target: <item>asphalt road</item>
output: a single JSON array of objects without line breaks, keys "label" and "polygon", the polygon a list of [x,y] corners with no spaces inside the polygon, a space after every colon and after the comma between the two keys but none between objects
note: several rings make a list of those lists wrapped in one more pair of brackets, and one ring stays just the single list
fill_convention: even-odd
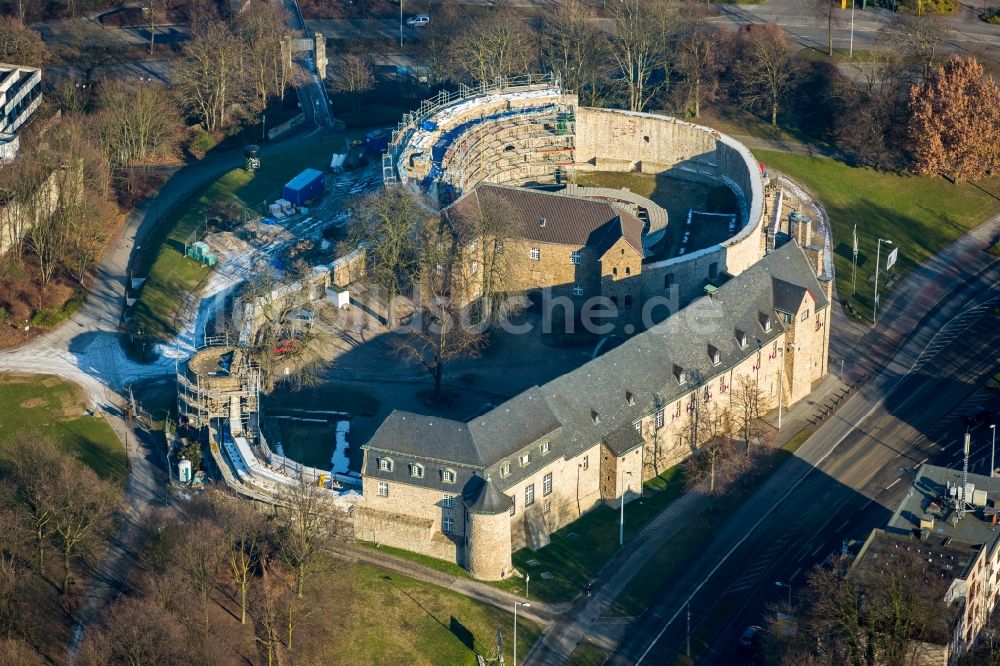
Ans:
[{"label": "asphalt road", "polygon": [[[668,588],[631,630],[612,659],[615,664],[662,663],[686,647],[686,611],[690,602],[693,632],[699,639],[712,641],[705,663],[741,663],[732,646],[745,625],[759,623],[767,606],[784,599],[788,589],[774,586],[777,581],[799,586],[809,568],[839,548],[844,539],[863,539],[870,529],[884,523],[906,489],[914,467],[926,461],[954,466],[957,438],[953,429],[972,405],[984,399],[980,387],[988,372],[994,370],[1000,330],[988,307],[975,307],[987,299],[1000,296],[1000,266],[995,265],[968,281],[915,326],[887,367],[819,428],[792,460],[781,468],[731,518],[691,568]],[[978,441],[973,457],[981,467],[986,441]],[[698,627],[704,622],[707,629],[698,636]]]}]

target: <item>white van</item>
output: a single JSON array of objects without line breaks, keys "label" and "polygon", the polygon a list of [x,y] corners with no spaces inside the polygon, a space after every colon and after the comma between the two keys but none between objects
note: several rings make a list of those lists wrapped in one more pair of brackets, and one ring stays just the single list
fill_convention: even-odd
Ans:
[{"label": "white van", "polygon": [[425,14],[420,14],[418,15],[412,16],[406,19],[406,25],[412,27],[420,27],[425,26],[429,24],[430,20],[429,16]]}]

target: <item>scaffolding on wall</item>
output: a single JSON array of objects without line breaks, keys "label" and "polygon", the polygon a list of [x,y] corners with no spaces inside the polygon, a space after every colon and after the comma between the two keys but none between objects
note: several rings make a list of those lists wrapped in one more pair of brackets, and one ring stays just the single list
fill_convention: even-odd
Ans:
[{"label": "scaffolding on wall", "polygon": [[233,399],[239,401],[240,408],[238,412],[243,431],[252,435],[256,433],[257,425],[256,415],[259,410],[260,367],[248,357],[243,349],[230,345],[227,338],[206,338],[195,354],[179,365],[176,373],[178,414],[191,425],[198,428],[210,426],[213,419],[231,419]]}]

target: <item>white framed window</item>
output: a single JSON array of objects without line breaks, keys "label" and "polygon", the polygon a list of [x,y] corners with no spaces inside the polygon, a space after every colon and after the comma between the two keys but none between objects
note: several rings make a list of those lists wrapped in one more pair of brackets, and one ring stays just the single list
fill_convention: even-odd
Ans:
[{"label": "white framed window", "polygon": [[572,290],[572,294],[575,296],[581,296],[584,294],[584,290],[582,286],[573,286]]},{"label": "white framed window", "polygon": [[516,512],[516,496],[515,496],[511,498],[512,502],[511,506],[509,510],[509,514],[510,516],[514,516]]},{"label": "white framed window", "polygon": [[382,497],[389,497],[389,487],[388,483],[384,481],[380,481],[378,484],[378,495]]},{"label": "white framed window", "polygon": [[589,467],[589,456],[584,455],[581,465],[581,466],[583,470],[587,470]]},{"label": "white framed window", "polygon": [[410,465],[410,475],[415,478],[424,478],[424,467],[420,464],[415,463]]},{"label": "white framed window", "polygon": [[380,471],[392,472],[393,468],[393,462],[391,458],[384,457],[379,459],[379,467]]},{"label": "white framed window", "polygon": [[551,501],[546,499],[543,503],[543,512],[545,513],[549,513],[551,509]]},{"label": "white framed window", "polygon": [[510,475],[511,469],[510,462],[504,462],[501,466],[501,478],[505,478]]},{"label": "white framed window", "polygon": [[661,409],[657,410],[655,416],[655,428],[662,428],[664,424],[664,411],[661,407]]},{"label": "white framed window", "polygon": [[542,455],[549,453],[550,449],[550,442],[548,441],[543,441],[540,447]]},{"label": "white framed window", "polygon": [[454,495],[444,494],[442,497],[442,507],[445,508],[450,509],[454,507]]},{"label": "white framed window", "polygon": [[478,239],[474,239],[470,242],[469,247],[470,251],[474,252],[479,249],[478,248]]},{"label": "white framed window", "polygon": [[471,271],[472,275],[474,275],[478,274],[479,266],[479,262],[477,261],[472,261],[471,264]]},{"label": "white framed window", "polygon": [[530,484],[525,487],[525,498],[524,503],[525,507],[531,506],[534,502],[534,484]]},{"label": "white framed window", "polygon": [[633,426],[636,431],[637,432],[641,434],[642,430],[642,423],[641,419],[640,419],[633,422]]},{"label": "white framed window", "polygon": [[531,459],[530,452],[524,452],[519,457],[519,462],[521,467],[525,467],[530,463]]},{"label": "white framed window", "polygon": [[530,259],[533,261],[540,261],[540,248],[531,248],[529,252]]},{"label": "white framed window", "polygon": [[808,319],[810,315],[810,313],[809,309],[805,309],[802,313],[801,318],[802,322]]},{"label": "white framed window", "polygon": [[444,517],[442,520],[442,531],[445,533],[452,533],[454,529],[454,522],[453,518],[449,517]]},{"label": "white framed window", "polygon": [[442,469],[442,480],[446,483],[454,483],[456,479],[456,474],[454,470],[450,469]]},{"label": "white framed window", "polygon": [[500,255],[498,254],[503,254],[504,250],[504,246],[503,242],[499,241],[495,242],[495,254]]},{"label": "white framed window", "polygon": [[581,252],[575,251],[570,253],[570,260],[572,264],[577,265],[581,264]]},{"label": "white framed window", "polygon": [[553,484],[552,473],[547,473],[543,478],[543,495],[546,496],[552,493],[552,488]]}]

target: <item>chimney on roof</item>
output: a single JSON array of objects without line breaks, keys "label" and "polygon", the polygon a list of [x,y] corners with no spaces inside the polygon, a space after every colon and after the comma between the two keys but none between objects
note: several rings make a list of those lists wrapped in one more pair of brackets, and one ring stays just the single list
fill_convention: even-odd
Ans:
[{"label": "chimney on roof", "polygon": [[811,219],[803,215],[796,210],[789,215],[789,235],[797,241],[800,246],[804,247],[812,244],[812,238]]},{"label": "chimney on roof", "polygon": [[802,248],[814,272],[818,276],[822,276],[824,273],[824,247],[817,245],[804,245]]}]

